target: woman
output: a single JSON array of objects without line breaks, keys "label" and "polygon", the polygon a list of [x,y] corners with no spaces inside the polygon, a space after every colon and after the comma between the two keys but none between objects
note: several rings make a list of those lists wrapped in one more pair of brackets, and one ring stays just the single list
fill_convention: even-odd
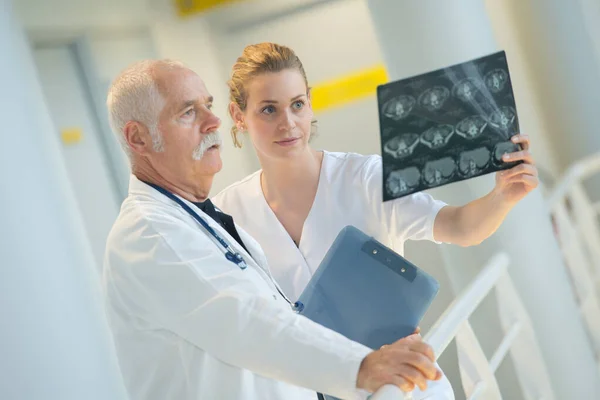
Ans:
[{"label": "woman", "polygon": [[528,152],[529,140],[524,135],[514,136],[513,141],[522,145],[525,150],[505,156],[506,161],[524,160],[523,164],[497,174],[496,186],[489,194],[462,207],[449,206],[424,193],[419,193],[382,203],[382,157],[314,150],[309,144],[314,125],[307,79],[301,62],[290,48],[270,43],[247,46],[231,71],[229,112],[235,124],[232,133],[235,144],[240,147],[238,135],[247,132],[260,162],[262,169],[225,189],[214,198],[215,204],[233,215],[237,223],[255,238],[263,247],[275,278],[289,297],[296,300],[302,292],[340,230],[347,225],[354,225],[402,255],[405,240],[428,240],[467,246],[480,243],[497,229],[511,208],[538,184],[537,171]]}]

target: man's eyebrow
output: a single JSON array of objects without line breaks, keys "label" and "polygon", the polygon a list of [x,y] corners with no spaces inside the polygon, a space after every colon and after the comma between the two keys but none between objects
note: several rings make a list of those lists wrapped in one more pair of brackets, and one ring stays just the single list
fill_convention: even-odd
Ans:
[{"label": "man's eyebrow", "polygon": [[[178,110],[182,110],[191,106],[195,105],[198,102],[195,100],[188,100],[184,102],[183,102],[178,109]],[[214,100],[213,96],[210,96],[206,98],[206,103],[208,104],[212,104]]]},{"label": "man's eyebrow", "polygon": [[187,100],[178,107],[178,110],[182,110],[196,104],[196,101],[194,100]]}]

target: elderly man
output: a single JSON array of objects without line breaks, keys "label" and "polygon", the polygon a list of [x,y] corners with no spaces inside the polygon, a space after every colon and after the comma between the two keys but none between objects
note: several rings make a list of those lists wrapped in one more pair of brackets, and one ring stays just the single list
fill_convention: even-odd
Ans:
[{"label": "elderly man", "polygon": [[130,159],[132,168],[129,192],[108,239],[104,269],[104,280],[110,322],[125,383],[132,399],[199,399],[216,400],[317,399],[316,391],[342,398],[355,398],[376,390],[384,384],[394,384],[407,391],[418,385],[424,390],[428,380],[438,380],[442,376],[433,361],[432,350],[416,334],[375,352],[297,314],[271,277],[261,247],[225,214],[215,209],[207,198],[215,174],[221,169],[219,119],[211,112],[212,98],[199,76],[179,63],[168,61],[143,61],[128,68],[113,83],[107,99],[111,123]]}]

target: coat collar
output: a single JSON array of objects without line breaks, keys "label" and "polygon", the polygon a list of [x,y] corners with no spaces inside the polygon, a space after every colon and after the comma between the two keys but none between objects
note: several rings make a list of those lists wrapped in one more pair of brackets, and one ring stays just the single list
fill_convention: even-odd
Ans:
[{"label": "coat collar", "polygon": [[[265,270],[267,266],[261,265],[263,260],[261,247],[257,249],[254,243],[250,243],[244,242],[250,252],[256,253],[256,259],[249,254],[233,237],[214,220],[193,203],[179,196],[175,195],[184,202],[201,217],[207,222],[209,226],[215,230],[234,250],[242,255],[248,265],[252,264]],[[141,196],[147,196],[160,203],[179,210],[187,216],[193,219],[187,212],[172,200],[152,187],[142,181],[132,174],[130,177],[128,193],[130,197]],[[207,232],[194,219],[194,223],[198,225],[198,229],[202,229],[203,232],[213,240],[212,236]],[[240,231],[240,227],[235,225],[243,241],[246,236],[245,232]],[[214,245],[221,246],[215,243]]]}]

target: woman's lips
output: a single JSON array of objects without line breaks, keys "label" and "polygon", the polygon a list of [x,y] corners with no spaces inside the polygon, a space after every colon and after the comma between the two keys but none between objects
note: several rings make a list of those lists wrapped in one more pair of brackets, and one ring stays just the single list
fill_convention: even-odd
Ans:
[{"label": "woman's lips", "polygon": [[290,139],[286,139],[279,141],[276,142],[276,143],[282,146],[290,146],[296,143],[299,139],[300,138],[288,138]]}]

